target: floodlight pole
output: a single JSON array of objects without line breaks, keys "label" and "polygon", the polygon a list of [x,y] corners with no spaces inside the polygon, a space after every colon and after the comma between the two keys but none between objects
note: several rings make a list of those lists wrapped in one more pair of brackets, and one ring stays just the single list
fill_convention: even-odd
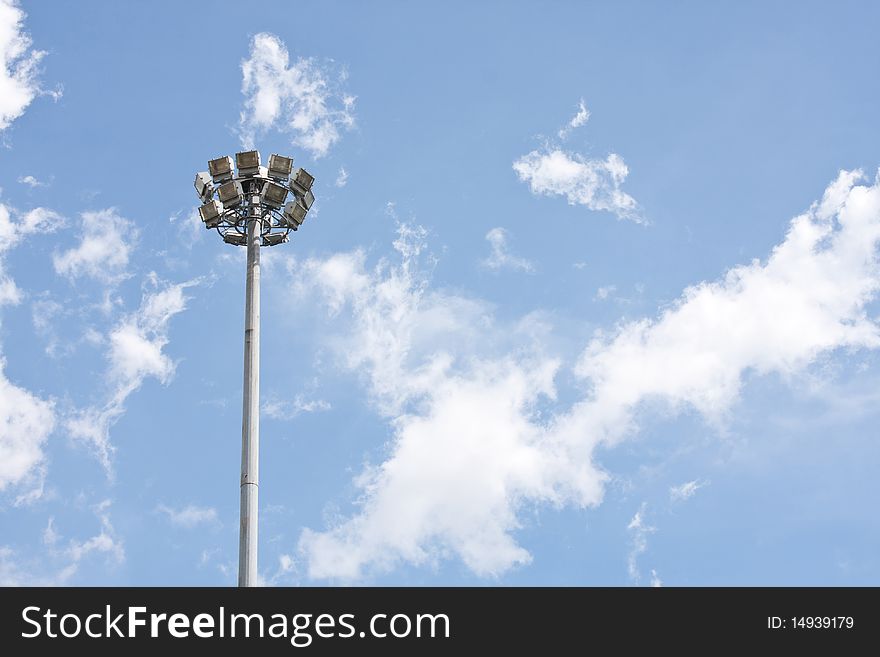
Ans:
[{"label": "floodlight pole", "polygon": [[247,262],[244,341],[244,366],[240,500],[240,532],[238,586],[243,587],[257,586],[258,522],[259,457],[259,382],[260,360],[260,269],[261,223],[259,196],[251,200],[247,229]]},{"label": "floodlight pole", "polygon": [[[261,166],[259,153],[256,149],[235,153],[236,176],[231,156],[224,156],[207,161],[209,170],[197,173],[193,184],[202,203],[197,212],[207,229],[215,229],[227,244],[247,247],[241,468],[240,487],[240,526],[238,586],[253,587],[258,585],[259,414],[260,338],[260,255],[262,246],[272,246],[287,242],[290,231],[296,231],[303,223],[315,199],[311,189],[315,178],[303,168],[292,170],[293,158],[272,154],[266,167]],[[286,200],[292,193],[293,201]]]}]

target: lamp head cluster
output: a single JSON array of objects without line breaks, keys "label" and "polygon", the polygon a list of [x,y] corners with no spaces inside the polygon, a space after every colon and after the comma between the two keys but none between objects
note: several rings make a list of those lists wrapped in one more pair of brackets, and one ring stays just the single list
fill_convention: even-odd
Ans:
[{"label": "lamp head cluster", "polygon": [[271,154],[267,166],[262,166],[259,150],[237,152],[235,158],[224,156],[208,161],[208,171],[197,173],[194,185],[202,204],[198,211],[206,229],[216,229],[226,243],[241,246],[247,245],[247,227],[249,221],[259,221],[262,246],[273,246],[288,241],[288,234],[301,226],[314,201],[312,186],[315,178],[303,168],[293,169],[293,158]]}]

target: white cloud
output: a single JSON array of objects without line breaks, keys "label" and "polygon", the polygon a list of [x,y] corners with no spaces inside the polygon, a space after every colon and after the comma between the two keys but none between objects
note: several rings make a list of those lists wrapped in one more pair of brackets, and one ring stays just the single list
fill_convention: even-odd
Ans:
[{"label": "white cloud", "polygon": [[60,540],[60,536],[54,527],[54,517],[50,517],[47,523],[47,525],[43,533],[43,542],[45,545],[54,546]]},{"label": "white cloud", "polygon": [[61,586],[67,584],[78,571],[82,563],[97,555],[104,555],[108,564],[115,565],[125,563],[125,551],[123,541],[118,537],[110,520],[109,509],[111,504],[107,499],[92,508],[101,525],[100,532],[84,540],[69,539],[62,547],[62,537],[54,525],[54,519],[50,518],[43,534],[43,543],[47,553],[21,555],[9,546],[0,546],[0,586]]},{"label": "white cloud", "polygon": [[669,491],[670,501],[674,503],[677,502],[681,502],[691,498],[700,489],[707,485],[708,482],[693,480],[677,486],[670,487]]},{"label": "white cloud", "polygon": [[244,109],[240,114],[239,130],[242,147],[253,148],[257,137],[273,128],[291,134],[293,144],[309,150],[316,157],[324,156],[341,137],[340,131],[354,126],[354,97],[336,89],[344,76],[337,74],[310,58],[299,58],[291,65],[287,47],[276,35],[261,32],[253,37],[248,58],[242,61],[242,92],[245,96]]},{"label": "white cloud", "polygon": [[5,269],[5,254],[20,243],[25,237],[38,232],[52,232],[65,224],[63,218],[53,211],[45,208],[36,208],[22,214],[17,212],[0,202],[0,306],[7,304],[18,304],[21,300],[21,293],[14,281],[7,273]]},{"label": "white cloud", "polygon": [[[0,356],[0,492],[11,486],[30,486],[31,490],[18,498],[17,503],[27,502],[39,497],[42,491],[42,481],[45,474],[45,460],[44,447],[47,439],[53,430],[56,422],[53,404],[12,383],[5,375],[6,362]],[[50,231],[61,223],[61,218],[55,213],[44,208],[38,208],[13,218],[13,212],[0,202],[0,305],[19,303],[22,295],[15,282],[6,272],[4,259],[7,252],[16,246],[27,236],[38,231]]]},{"label": "white cloud", "polygon": [[496,271],[502,269],[506,268],[523,271],[531,273],[535,271],[534,265],[528,260],[515,255],[510,252],[508,244],[508,234],[506,230],[500,227],[494,227],[486,235],[486,240],[489,242],[491,251],[489,256],[482,261],[483,266]]},{"label": "white cloud", "polygon": [[585,104],[584,100],[580,99],[578,106],[578,110],[576,114],[568,123],[568,124],[558,131],[558,135],[560,139],[566,139],[572,130],[576,129],[586,124],[590,117],[590,113]]},{"label": "white cloud", "polygon": [[736,399],[744,372],[794,374],[824,353],[842,347],[877,347],[880,343],[878,328],[867,316],[864,309],[880,285],[875,245],[880,233],[880,187],[853,186],[860,174],[844,172],[808,212],[792,220],[785,240],[774,249],[768,260],[732,268],[720,281],[695,285],[657,319],[626,323],[610,337],[598,335],[584,352],[576,371],[594,384],[594,398],[587,402],[590,412],[621,421],[637,403],[649,399],[664,400],[674,407],[688,405],[717,420]]},{"label": "white cloud", "polygon": [[137,238],[138,232],[133,222],[118,215],[114,208],[91,212],[81,213],[80,240],[76,247],[53,255],[54,268],[57,273],[73,279],[83,276],[88,276],[108,284],[116,282],[127,276],[127,269],[134,242]]},{"label": "white cloud", "polygon": [[[381,262],[370,270],[361,250],[297,264],[297,292],[318,294],[341,329],[328,339],[344,365],[364,376],[378,411],[386,417],[392,433],[384,461],[365,468],[355,481],[361,492],[356,512],[322,531],[305,530],[299,539],[310,577],[354,580],[402,563],[425,564],[456,556],[478,575],[493,576],[532,558],[514,539],[522,511],[539,504],[589,506],[600,503],[607,477],[592,461],[597,445],[609,447],[637,430],[636,411],[642,404],[660,402],[671,412],[693,409],[717,423],[736,400],[746,372],[793,377],[821,357],[840,349],[880,347],[880,331],[865,312],[880,287],[880,261],[875,250],[880,239],[880,184],[858,185],[859,172],[843,172],[810,210],[792,221],[786,236],[765,261],[733,268],[722,279],[693,286],[656,318],[625,323],[609,334],[597,334],[573,367],[586,384],[586,397],[548,416],[541,401],[554,399],[558,360],[543,353],[548,341],[510,325],[498,326],[487,303],[430,289],[417,264],[425,232],[404,229],[395,244],[402,263]],[[634,539],[633,574],[649,530],[641,509],[630,524]]]},{"label": "white cloud", "polygon": [[67,582],[76,571],[76,567],[70,566],[65,567],[53,573],[48,573],[45,564],[36,562],[30,555],[24,556],[8,545],[1,545],[0,550],[0,586],[9,587],[36,586],[60,586]]},{"label": "white cloud", "polygon": [[83,541],[70,540],[65,553],[75,567],[87,556],[93,553],[101,553],[105,554],[116,563],[122,563],[125,559],[125,553],[122,541],[118,538],[110,520],[109,512],[110,500],[106,500],[95,506],[95,512],[101,523],[101,529],[100,533]]},{"label": "white cloud", "polygon": [[556,147],[533,151],[515,161],[513,167],[521,181],[528,183],[532,194],[564,196],[570,205],[582,205],[592,210],[602,210],[612,212],[620,219],[627,219],[639,223],[645,223],[634,197],[622,191],[621,186],[630,171],[619,155],[612,153],[604,159],[589,159],[575,153],[568,153]]},{"label": "white cloud", "polygon": [[22,176],[17,179],[18,183],[24,184],[32,188],[44,187],[48,186],[48,183],[39,180],[31,175],[25,175],[27,176]]},{"label": "white cloud", "polygon": [[168,329],[171,318],[186,308],[185,289],[199,283],[194,281],[161,286],[154,273],[150,280],[156,291],[145,293],[139,309],[119,322],[109,333],[107,358],[109,362],[106,378],[112,390],[108,400],[103,407],[91,407],[76,413],[67,420],[66,426],[72,437],[84,441],[92,447],[107,472],[111,473],[111,458],[114,448],[110,441],[109,431],[113,424],[122,416],[126,399],[141,386],[149,376],[164,384],[170,383],[176,365],[163,350],[169,342]]},{"label": "white cloud", "polygon": [[189,213],[183,216],[178,212],[169,217],[169,222],[176,225],[179,234],[187,249],[191,249],[194,243],[200,242],[207,231],[201,219],[197,209],[191,209]]},{"label": "white cloud", "polygon": [[[401,225],[395,248],[402,257],[399,266],[383,261],[370,271],[361,251],[297,264],[302,288],[318,293],[336,316],[349,305],[353,321],[336,345],[346,367],[366,373],[375,405],[394,428],[393,446],[386,463],[366,469],[356,482],[363,492],[361,513],[323,532],[304,531],[300,542],[311,576],[356,579],[370,570],[392,567],[397,561],[429,562],[444,554],[457,554],[473,571],[490,576],[531,558],[509,535],[519,525],[515,511],[528,500],[555,502],[566,496],[559,486],[562,479],[566,488],[584,486],[577,491],[585,502],[595,501],[598,490],[587,466],[578,466],[575,474],[555,446],[544,442],[543,429],[532,415],[539,400],[553,396],[552,378],[559,362],[541,355],[537,339],[534,350],[522,347],[523,330],[517,326],[495,329],[485,304],[460,296],[430,292],[417,264],[423,249],[424,231]],[[500,333],[517,343],[516,355],[484,356],[486,348],[504,343]]]},{"label": "white cloud", "polygon": [[12,122],[21,116],[36,96],[43,92],[39,80],[39,64],[46,52],[31,49],[32,40],[24,30],[25,13],[20,9],[16,0],[0,0],[0,132],[8,128]]},{"label": "white cloud", "polygon": [[292,401],[287,401],[271,398],[264,402],[261,409],[263,414],[270,418],[278,420],[288,420],[293,419],[304,413],[309,413],[327,411],[331,409],[331,404],[325,400],[319,399],[306,400],[301,394],[297,394]]},{"label": "white cloud", "polygon": [[335,182],[335,186],[340,188],[344,187],[347,183],[348,179],[348,173],[344,167],[340,167],[339,172],[337,178]]},{"label": "white cloud", "polygon": [[165,505],[159,505],[156,510],[165,514],[173,525],[185,528],[193,528],[199,525],[212,524],[218,522],[218,515],[216,509],[209,507],[201,507],[191,504],[179,509],[174,509]]},{"label": "white cloud", "polygon": [[[648,544],[647,540],[649,535],[655,532],[656,528],[647,524],[645,518],[647,504],[643,503],[626,528],[630,532],[631,538],[631,545],[627,561],[627,566],[629,577],[634,584],[639,584],[641,580],[641,576],[638,564],[639,557],[646,552]],[[652,570],[652,585],[655,578],[656,580],[656,573]]]},{"label": "white cloud", "polygon": [[598,288],[596,294],[594,298],[597,300],[606,300],[617,290],[616,286],[612,285],[604,286]]},{"label": "white cloud", "polygon": [[651,569],[651,587],[655,588],[659,588],[663,586],[662,580],[655,569]]},{"label": "white cloud", "polygon": [[5,490],[8,486],[27,483],[30,477],[39,471],[39,467],[45,460],[44,446],[55,425],[55,415],[52,403],[41,399],[26,390],[11,383],[5,376],[5,362],[0,358],[0,491]]}]

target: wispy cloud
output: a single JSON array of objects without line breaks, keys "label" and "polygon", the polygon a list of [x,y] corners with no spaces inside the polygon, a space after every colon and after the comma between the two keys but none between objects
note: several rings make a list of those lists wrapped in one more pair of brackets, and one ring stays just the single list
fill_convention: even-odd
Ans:
[{"label": "wispy cloud", "polygon": [[50,517],[43,532],[42,541],[45,551],[39,551],[37,556],[31,553],[20,554],[8,546],[0,546],[0,586],[61,586],[69,583],[84,562],[102,555],[109,565],[118,565],[124,563],[126,557],[124,543],[115,530],[110,517],[111,500],[105,500],[91,508],[100,523],[100,531],[91,537],[80,540],[71,538],[66,541],[54,525],[54,518]]},{"label": "wispy cloud", "polygon": [[16,304],[20,302],[22,295],[14,280],[7,273],[5,267],[5,258],[7,253],[21,243],[24,239],[33,234],[53,232],[64,225],[64,219],[54,211],[44,208],[36,208],[25,213],[19,213],[0,202],[0,306],[7,304]]},{"label": "wispy cloud", "polygon": [[697,491],[707,485],[708,482],[697,480],[693,480],[677,486],[670,487],[669,492],[670,501],[674,503],[686,501],[695,495]]},{"label": "wispy cloud", "polygon": [[609,285],[607,286],[603,286],[598,288],[596,293],[594,299],[603,301],[608,299],[612,295],[616,292],[617,289],[615,285]]},{"label": "wispy cloud", "polygon": [[206,232],[205,226],[201,219],[197,209],[192,209],[185,213],[177,212],[169,216],[169,223],[175,225],[179,234],[183,241],[184,245],[187,249],[191,249],[195,243],[200,242],[203,238]]},{"label": "wispy cloud", "polygon": [[278,420],[288,420],[293,419],[304,413],[311,413],[331,410],[331,404],[325,400],[319,399],[306,400],[301,394],[297,394],[293,400],[281,400],[271,397],[264,402],[261,410],[268,417]]},{"label": "wispy cloud", "polygon": [[32,189],[42,187],[47,187],[49,183],[39,180],[32,175],[27,175],[25,176],[21,176],[16,180],[20,183],[26,185]]},{"label": "wispy cloud", "polygon": [[347,184],[349,175],[344,167],[340,167],[337,178],[335,182],[335,186],[339,188],[343,187]]},{"label": "wispy cloud", "polygon": [[171,318],[186,309],[185,289],[198,284],[198,280],[175,284],[161,283],[155,275],[151,275],[149,284],[153,289],[144,294],[140,307],[137,311],[125,317],[110,331],[107,342],[108,369],[106,377],[111,389],[108,401],[102,406],[89,408],[76,412],[65,423],[72,437],[90,445],[109,474],[112,472],[111,459],[114,448],[110,440],[110,428],[124,413],[126,399],[141,386],[145,379],[152,377],[166,385],[173,377],[175,364],[163,350],[169,342],[169,325]]},{"label": "wispy cloud", "polygon": [[277,36],[267,33],[259,33],[253,37],[248,58],[242,61],[242,92],[245,96],[244,107],[240,114],[239,133],[243,147],[252,148],[260,135],[272,129],[290,134],[294,145],[307,149],[316,157],[324,156],[341,137],[341,131],[353,128],[355,97],[339,89],[345,75],[334,71],[330,65],[323,65],[310,58],[299,58],[291,64],[287,47]]},{"label": "wispy cloud", "polygon": [[201,507],[196,505],[190,504],[178,509],[161,504],[157,507],[157,511],[167,516],[171,523],[177,526],[190,529],[201,525],[218,523],[218,514],[216,509],[212,507]]},{"label": "wispy cloud", "polygon": [[577,112],[573,118],[562,128],[558,132],[558,137],[562,140],[566,139],[572,131],[584,125],[589,119],[590,113],[585,104],[584,100],[580,99]]},{"label": "wispy cloud", "polygon": [[[639,558],[646,552],[648,545],[648,536],[656,531],[655,527],[647,524],[646,517],[647,506],[644,502],[628,524],[627,529],[630,534],[631,540],[631,545],[627,560],[627,568],[630,579],[635,585],[641,583],[641,575],[639,567]],[[652,580],[656,578],[656,573],[652,569]]]},{"label": "wispy cloud", "polygon": [[489,243],[491,251],[488,257],[482,261],[483,266],[496,271],[502,269],[511,269],[524,271],[532,274],[535,270],[533,263],[524,258],[514,255],[510,250],[508,243],[508,232],[499,226],[490,230],[486,235],[486,239]]},{"label": "wispy cloud", "polygon": [[651,578],[650,583],[651,587],[655,588],[659,588],[663,586],[663,583],[659,575],[655,569],[651,569]]},{"label": "wispy cloud", "polygon": [[[6,360],[0,355],[0,492],[12,486],[26,487],[30,490],[19,496],[18,501],[24,502],[39,498],[42,492],[42,482],[45,475],[45,443],[57,423],[53,402],[42,399],[22,387],[16,385],[6,377]],[[62,223],[61,216],[44,208],[38,208],[23,214],[16,213],[0,202],[0,306],[19,303],[23,294],[5,269],[5,258],[8,252],[33,233],[52,230]]]},{"label": "wispy cloud", "polygon": [[127,269],[134,244],[138,238],[139,232],[133,222],[119,215],[114,208],[82,213],[78,245],[66,251],[58,252],[53,255],[53,263],[56,272],[72,279],[87,276],[108,284],[116,283],[128,275]]}]

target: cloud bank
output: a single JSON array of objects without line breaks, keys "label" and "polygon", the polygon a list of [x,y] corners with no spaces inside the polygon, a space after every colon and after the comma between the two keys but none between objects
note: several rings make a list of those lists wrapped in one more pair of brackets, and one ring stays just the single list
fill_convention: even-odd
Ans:
[{"label": "cloud bank", "polygon": [[[392,431],[384,461],[365,468],[354,482],[361,491],[351,515],[320,531],[305,529],[298,543],[311,577],[353,581],[404,563],[427,564],[455,557],[480,576],[494,576],[530,560],[529,552],[514,539],[524,510],[542,505],[586,507],[600,503],[607,475],[593,461],[597,445],[611,446],[637,430],[636,411],[646,403],[661,404],[670,412],[696,411],[718,423],[737,400],[746,373],[792,376],[835,349],[877,348],[880,332],[865,310],[880,285],[876,246],[880,235],[880,186],[860,184],[861,172],[842,172],[816,204],[791,221],[785,238],[765,260],[735,267],[718,280],[695,285],[655,318],[625,323],[612,332],[595,334],[574,364],[566,364],[542,351],[539,328],[527,317],[519,325],[499,325],[485,302],[430,289],[417,264],[425,233],[404,226],[395,244],[401,263],[367,266],[363,251],[342,253],[296,265],[302,278],[295,291],[316,296],[345,328],[332,341],[344,366],[363,375],[378,411],[385,416]],[[545,403],[556,396],[556,375],[564,365],[585,383],[587,395],[569,407],[549,414]]]}]

